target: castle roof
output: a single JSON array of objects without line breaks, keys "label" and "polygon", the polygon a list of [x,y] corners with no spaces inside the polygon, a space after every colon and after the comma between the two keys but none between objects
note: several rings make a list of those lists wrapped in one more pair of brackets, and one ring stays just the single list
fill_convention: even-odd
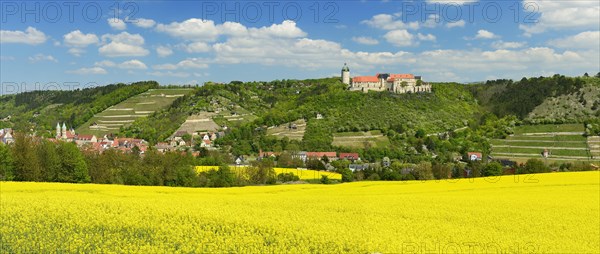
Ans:
[{"label": "castle roof", "polygon": [[349,72],[350,71],[349,68],[345,62],[343,69],[342,67],[342,71],[348,71]]},{"label": "castle roof", "polygon": [[374,76],[358,76],[353,78],[353,82],[379,82],[379,78],[383,78],[387,80],[388,81],[393,81],[397,79],[413,79],[416,77],[412,74],[392,74],[382,73],[378,73]]},{"label": "castle roof", "polygon": [[411,79],[415,78],[413,74],[390,74],[389,79]]},{"label": "castle roof", "polygon": [[358,77],[354,77],[352,81],[355,82],[379,82],[378,78],[375,76],[356,76]]}]

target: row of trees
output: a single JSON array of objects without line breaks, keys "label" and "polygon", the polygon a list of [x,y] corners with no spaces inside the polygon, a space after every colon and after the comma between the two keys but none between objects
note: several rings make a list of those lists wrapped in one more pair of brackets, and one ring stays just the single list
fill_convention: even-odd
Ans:
[{"label": "row of trees", "polygon": [[139,94],[153,88],[158,88],[158,83],[154,81],[144,81],[130,84],[119,84],[67,91],[37,91],[27,92],[5,97],[0,108],[0,119],[10,115],[10,127],[23,132],[34,130],[40,135],[44,135],[47,137],[53,137],[53,130],[57,122],[66,122],[68,126],[75,128],[85,123],[96,114],[135,95]]},{"label": "row of trees", "polygon": [[163,154],[153,150],[147,151],[144,156],[131,152],[125,153],[118,150],[110,149],[100,154],[92,151],[81,151],[74,143],[60,142],[55,142],[23,135],[16,135],[15,143],[9,146],[0,144],[0,164],[3,168],[0,172],[0,179],[5,180],[86,183],[140,185],[187,186],[199,186],[200,182],[193,168],[197,160],[187,153],[177,153],[173,152]]},{"label": "row of trees", "polygon": [[[152,149],[145,152],[143,156],[135,152],[124,152],[114,149],[109,149],[100,154],[94,151],[81,151],[74,143],[60,142],[55,142],[23,135],[16,135],[15,143],[9,146],[0,143],[0,180],[58,182],[112,184],[166,186],[203,187],[224,187],[253,185],[274,184],[279,181],[290,181],[298,179],[289,175],[275,176],[274,161],[267,159],[254,162],[242,172],[232,172],[227,165],[231,160],[228,155],[218,152],[207,152],[196,158],[189,153],[175,152],[161,153]],[[197,174],[194,168],[197,165],[211,165],[220,165],[219,169]]]}]

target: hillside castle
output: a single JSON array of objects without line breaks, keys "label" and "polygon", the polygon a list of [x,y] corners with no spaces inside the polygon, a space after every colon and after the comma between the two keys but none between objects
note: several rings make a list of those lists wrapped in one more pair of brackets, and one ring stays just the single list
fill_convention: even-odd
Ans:
[{"label": "hillside castle", "polygon": [[396,93],[408,93],[431,92],[431,85],[422,81],[421,76],[415,76],[412,74],[397,74],[379,73],[374,76],[357,76],[350,80],[350,71],[348,66],[345,63],[341,72],[342,82],[349,86],[349,91],[361,91],[365,93],[369,91],[388,91]]}]

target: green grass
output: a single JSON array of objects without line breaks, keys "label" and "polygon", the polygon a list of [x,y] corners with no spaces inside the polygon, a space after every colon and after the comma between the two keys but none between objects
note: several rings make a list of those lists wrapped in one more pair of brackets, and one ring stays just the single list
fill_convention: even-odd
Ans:
[{"label": "green grass", "polygon": [[539,140],[544,141],[578,141],[585,142],[586,139],[587,138],[581,135],[557,135],[553,136],[547,135],[534,135],[530,136],[514,135],[516,136],[511,136],[507,137],[507,140],[530,140],[535,141]]},{"label": "green grass", "polygon": [[[531,148],[524,148],[504,147],[498,148],[492,148],[492,154],[497,153],[519,153],[541,155],[543,149]],[[578,156],[585,157],[589,156],[588,150],[569,150],[553,149],[549,149],[551,156]]]},{"label": "green grass", "polygon": [[533,140],[531,141],[515,141],[496,139],[491,141],[491,144],[495,146],[501,145],[518,146],[524,146],[545,147],[549,148],[556,147],[562,147],[583,148],[587,148],[587,144],[585,142],[575,141],[557,141],[553,140],[549,142],[542,142]]},{"label": "green grass", "polygon": [[514,128],[514,134],[533,133],[556,132],[584,132],[584,128],[583,124],[559,124],[557,125],[550,124],[546,125],[527,125],[519,126]]}]

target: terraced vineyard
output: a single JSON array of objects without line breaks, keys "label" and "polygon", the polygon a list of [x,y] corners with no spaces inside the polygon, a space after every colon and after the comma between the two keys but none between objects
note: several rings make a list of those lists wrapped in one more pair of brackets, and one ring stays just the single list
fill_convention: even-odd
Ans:
[{"label": "terraced vineyard", "polygon": [[370,131],[368,132],[347,132],[335,133],[332,145],[334,146],[353,147],[359,148],[364,147],[368,145],[372,147],[384,147],[390,145],[389,139],[385,136],[379,131]]},{"label": "terraced vineyard", "polygon": [[275,127],[269,127],[266,134],[270,135],[275,136],[279,138],[287,137],[291,140],[302,140],[307,126],[305,119],[301,119],[291,123],[285,124],[280,125]]},{"label": "terraced vineyard", "polygon": [[192,91],[191,89],[152,89],[140,94],[132,97],[116,105],[109,108],[98,114],[76,130],[77,133],[86,134],[92,134],[98,136],[102,136],[111,133],[118,132],[121,127],[130,124],[140,117],[145,117],[172,104],[176,99],[185,95]]},{"label": "terraced vineyard", "polygon": [[590,150],[591,156],[593,156],[593,158],[600,158],[600,136],[592,136],[587,138],[587,143]]},{"label": "terraced vineyard", "polygon": [[[543,155],[544,150],[548,150],[549,155],[547,159],[550,161],[572,161],[594,159],[591,152],[599,149],[591,147],[590,144],[596,144],[593,139],[589,143],[587,138],[583,134],[583,126],[579,124],[566,124],[564,125],[540,125],[522,126],[515,128],[515,134],[505,139],[496,139],[491,141],[492,147],[492,156],[496,158],[502,158],[515,159],[518,161],[525,160],[529,158],[544,158]],[[597,144],[600,144],[599,140]]]}]

